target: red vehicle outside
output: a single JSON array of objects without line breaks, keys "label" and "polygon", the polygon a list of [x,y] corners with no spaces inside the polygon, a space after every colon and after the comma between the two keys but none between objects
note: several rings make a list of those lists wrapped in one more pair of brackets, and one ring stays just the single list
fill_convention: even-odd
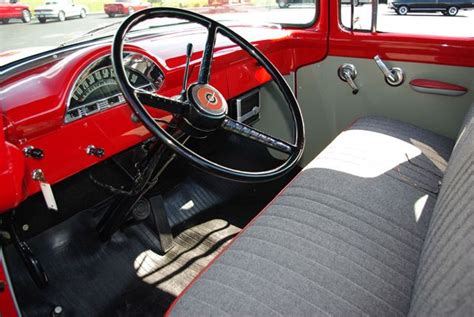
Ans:
[{"label": "red vehicle outside", "polygon": [[108,3],[104,4],[104,11],[109,17],[113,17],[117,15],[128,15],[140,10],[145,9],[151,7],[151,5],[149,2],[145,2],[138,0],[118,0],[113,3]]},{"label": "red vehicle outside", "polygon": [[17,2],[17,0],[0,0],[0,22],[4,24],[8,23],[10,19],[21,19],[25,23],[29,23],[31,20],[31,12],[28,5],[22,4]]}]

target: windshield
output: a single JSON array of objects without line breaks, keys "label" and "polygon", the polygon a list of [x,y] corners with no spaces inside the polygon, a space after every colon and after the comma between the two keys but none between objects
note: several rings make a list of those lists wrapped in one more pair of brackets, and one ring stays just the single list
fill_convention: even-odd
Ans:
[{"label": "windshield", "polygon": [[[89,40],[113,35],[120,24],[127,16],[137,11],[151,7],[171,7],[187,9],[207,16],[223,23],[231,25],[236,23],[242,25],[265,24],[290,25],[303,26],[314,21],[316,14],[315,0],[152,0],[148,1],[132,0],[73,0],[52,1],[22,0],[21,3],[14,0],[0,0],[0,66],[4,65],[18,59],[62,46]],[[181,25],[184,21],[172,19],[153,19],[134,27],[133,32],[148,30],[159,33],[166,25]]]}]

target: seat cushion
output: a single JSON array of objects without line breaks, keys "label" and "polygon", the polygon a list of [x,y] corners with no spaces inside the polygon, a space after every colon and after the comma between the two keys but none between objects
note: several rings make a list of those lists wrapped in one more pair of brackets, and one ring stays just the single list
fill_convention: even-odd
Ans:
[{"label": "seat cushion", "polygon": [[231,245],[193,284],[175,303],[170,312],[171,316],[194,315],[385,315],[404,315],[408,313],[420,255],[439,188],[454,141],[407,124],[379,117],[359,119],[350,129],[340,134],[237,238]]},{"label": "seat cushion", "polygon": [[439,198],[436,204],[429,230],[427,235],[420,262],[410,312],[410,316],[474,316],[474,104],[467,115],[448,166]]}]

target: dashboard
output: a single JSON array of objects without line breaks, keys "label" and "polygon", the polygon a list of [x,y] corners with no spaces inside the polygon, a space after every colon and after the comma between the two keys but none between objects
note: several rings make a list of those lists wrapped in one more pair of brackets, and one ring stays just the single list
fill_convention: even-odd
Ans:
[{"label": "dashboard", "polygon": [[[151,133],[134,117],[130,108],[126,103],[115,80],[110,58],[110,42],[103,41],[82,46],[29,61],[0,77],[1,90],[0,123],[4,130],[0,132],[0,183],[13,185],[0,194],[0,213],[13,208],[30,196],[40,191],[40,183],[32,178],[32,173],[40,168],[47,183],[55,184],[101,161],[149,139]],[[124,59],[130,83],[136,87],[156,92],[167,97],[179,94],[184,74],[186,43],[193,43],[194,49],[190,65],[189,84],[197,80],[202,53],[207,35],[205,31],[186,30],[159,35],[150,35],[130,40],[124,48]],[[324,53],[317,44],[312,51],[309,47],[320,40],[314,33],[298,30],[291,31],[270,27],[234,26],[233,28],[265,53],[282,74],[288,74],[302,65],[322,58]],[[234,44],[219,36],[216,42],[210,82],[228,100],[252,90],[268,82],[270,77],[259,64]],[[149,112],[161,121],[171,120],[172,116],[163,110],[148,108]],[[43,156],[39,159],[24,154],[30,148],[41,150]],[[92,146],[103,149],[103,156],[89,155],[88,149]]]}]

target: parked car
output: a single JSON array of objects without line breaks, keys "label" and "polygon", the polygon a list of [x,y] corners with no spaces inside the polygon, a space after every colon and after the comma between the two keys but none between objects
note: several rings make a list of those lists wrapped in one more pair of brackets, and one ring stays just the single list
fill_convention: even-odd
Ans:
[{"label": "parked car", "polygon": [[112,3],[108,3],[104,4],[104,11],[109,17],[113,17],[117,15],[128,15],[132,14],[137,11],[151,7],[151,5],[149,2],[145,2],[138,0],[117,0]]},{"label": "parked car", "polygon": [[87,9],[85,6],[76,4],[71,0],[57,0],[55,1],[46,1],[44,5],[40,6],[35,9],[35,15],[38,19],[40,23],[45,23],[49,19],[55,19],[61,22],[65,21],[67,18],[74,17],[85,18],[87,14]]},{"label": "parked car", "polygon": [[28,5],[22,4],[15,0],[0,0],[0,22],[4,24],[8,23],[10,19],[21,19],[25,23],[31,22],[31,12]]},{"label": "parked car", "polygon": [[276,0],[276,2],[280,8],[287,8],[291,5],[289,4],[304,3],[309,3],[313,4],[316,2],[313,0],[280,0]]},{"label": "parked car", "polygon": [[462,9],[470,9],[474,8],[474,1],[470,0],[404,0],[396,0],[388,3],[388,7],[393,10],[399,15],[405,15],[410,12],[440,12],[444,15],[455,16]]}]

